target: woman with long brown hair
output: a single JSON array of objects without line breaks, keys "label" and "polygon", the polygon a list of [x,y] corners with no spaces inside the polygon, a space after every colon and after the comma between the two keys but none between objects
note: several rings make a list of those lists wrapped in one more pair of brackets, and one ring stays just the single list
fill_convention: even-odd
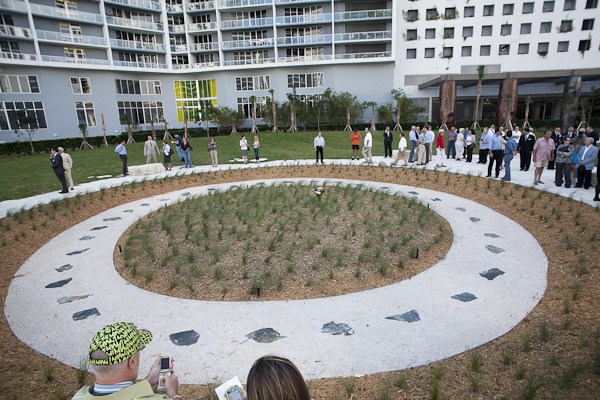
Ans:
[{"label": "woman with long brown hair", "polygon": [[288,359],[276,356],[264,356],[255,361],[249,373],[246,386],[247,394],[247,400],[310,400],[309,390],[301,374],[296,366]]}]

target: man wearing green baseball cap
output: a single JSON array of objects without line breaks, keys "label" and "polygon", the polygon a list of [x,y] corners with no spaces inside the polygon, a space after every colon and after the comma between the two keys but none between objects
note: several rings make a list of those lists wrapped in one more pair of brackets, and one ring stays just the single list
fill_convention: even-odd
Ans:
[{"label": "man wearing green baseball cap", "polygon": [[88,353],[88,361],[97,380],[92,387],[85,386],[74,395],[73,400],[89,400],[101,398],[105,400],[130,400],[134,399],[155,400],[183,400],[177,393],[178,387],[178,379],[172,372],[165,377],[166,394],[155,394],[151,386],[158,383],[160,364],[160,355],[156,360],[146,378],[136,382],[138,376],[140,352],[144,347],[152,341],[152,335],[149,331],[137,328],[134,324],[125,322],[117,322],[103,328],[95,334],[90,345]]}]

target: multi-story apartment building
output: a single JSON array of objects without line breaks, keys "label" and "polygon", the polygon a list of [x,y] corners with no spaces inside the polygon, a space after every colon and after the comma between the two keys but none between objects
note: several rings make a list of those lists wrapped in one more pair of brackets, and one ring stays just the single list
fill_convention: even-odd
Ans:
[{"label": "multi-story apartment building", "polygon": [[354,93],[360,101],[392,102],[390,89],[401,88],[424,110],[420,117],[435,120],[441,101],[444,111],[449,92],[457,119],[472,119],[478,66],[485,65],[481,105],[484,117],[497,113],[498,93],[506,80],[519,95],[514,106],[518,115],[527,96],[533,99],[531,118],[558,118],[566,80],[580,82],[583,93],[600,84],[600,14],[597,0],[507,0],[503,2],[456,0],[203,0],[0,0],[0,141],[15,140],[18,109],[38,119],[38,139],[79,135],[78,124],[88,125],[88,135],[101,135],[102,125],[108,135],[121,131],[120,115],[129,115],[134,124],[145,126],[167,122],[170,127],[182,127],[185,117],[202,109],[205,103],[241,109],[249,116],[251,95],[263,104],[272,89],[275,98],[283,102],[291,91],[303,98],[321,94],[328,88]]}]

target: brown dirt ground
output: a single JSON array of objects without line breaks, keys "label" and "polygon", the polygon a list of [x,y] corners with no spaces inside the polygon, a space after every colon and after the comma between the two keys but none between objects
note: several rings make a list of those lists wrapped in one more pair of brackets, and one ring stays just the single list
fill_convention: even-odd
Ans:
[{"label": "brown dirt ground", "polygon": [[[326,166],[296,167],[230,171],[161,180],[154,183],[136,184],[82,196],[39,208],[0,220],[0,247],[4,261],[0,287],[1,299],[5,298],[10,281],[21,264],[53,236],[97,213],[129,201],[187,187],[213,183],[285,177],[344,178],[405,184],[448,192],[483,203],[521,224],[539,241],[549,260],[548,287],[543,299],[530,315],[509,333],[478,348],[448,359],[425,366],[402,371],[341,379],[325,379],[308,382],[314,399],[521,399],[600,399],[600,269],[597,243],[600,233],[600,210],[578,202],[540,191],[476,177],[460,176],[443,172],[381,168]],[[3,317],[0,322],[0,349],[3,359],[0,375],[0,399],[60,399],[70,397],[78,388],[76,370],[38,353],[17,340]],[[180,388],[185,399],[213,399],[211,386],[188,385]],[[472,366],[477,359],[482,363],[479,369]],[[88,376],[85,381],[90,384],[94,377]]]}]

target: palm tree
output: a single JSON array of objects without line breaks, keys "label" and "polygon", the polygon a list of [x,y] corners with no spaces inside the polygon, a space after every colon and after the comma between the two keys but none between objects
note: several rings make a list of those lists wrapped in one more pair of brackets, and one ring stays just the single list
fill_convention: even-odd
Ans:
[{"label": "palm tree", "polygon": [[251,111],[252,119],[252,126],[251,133],[258,133],[259,131],[256,124],[256,100],[257,100],[256,96],[250,96],[250,98],[249,99],[252,105]]},{"label": "palm tree", "polygon": [[375,123],[375,109],[378,104],[377,102],[371,101],[365,101],[367,102],[363,102],[363,106],[366,110],[366,108],[370,108],[371,110],[371,121],[370,128],[371,132],[375,132],[376,128]]},{"label": "palm tree", "polygon": [[391,94],[396,103],[395,111],[396,115],[396,123],[393,129],[394,130],[404,131],[400,123],[400,119],[402,115],[402,110],[408,100],[407,96],[402,89],[392,89]]},{"label": "palm tree", "polygon": [[290,127],[287,132],[297,132],[296,111],[296,101],[295,86],[292,93],[287,94],[290,112]]},{"label": "palm tree", "polygon": [[343,105],[346,111],[346,124],[344,130],[345,131],[352,131],[351,122],[351,109],[352,105],[356,100],[356,96],[354,96],[350,93],[346,92],[342,92],[339,97],[341,102]]},{"label": "palm tree", "polygon": [[271,107],[272,113],[273,125],[272,132],[278,132],[279,130],[277,126],[277,108],[274,97],[274,89],[270,89],[269,92],[271,96]]},{"label": "palm tree", "polygon": [[85,148],[93,149],[93,147],[87,140],[87,125],[82,123],[78,125],[78,126],[83,138],[83,140],[80,146],[80,150],[84,149]]},{"label": "palm tree", "polygon": [[126,114],[122,114],[120,117],[120,123],[127,126],[128,137],[127,144],[135,143],[135,140],[132,135],[132,125],[134,125],[134,123],[130,115]]},{"label": "palm tree", "polygon": [[477,68],[478,78],[476,96],[473,122],[472,129],[477,129],[481,127],[478,122],[479,116],[479,106],[481,94],[482,86],[482,82],[485,76],[485,66],[480,64]]}]

